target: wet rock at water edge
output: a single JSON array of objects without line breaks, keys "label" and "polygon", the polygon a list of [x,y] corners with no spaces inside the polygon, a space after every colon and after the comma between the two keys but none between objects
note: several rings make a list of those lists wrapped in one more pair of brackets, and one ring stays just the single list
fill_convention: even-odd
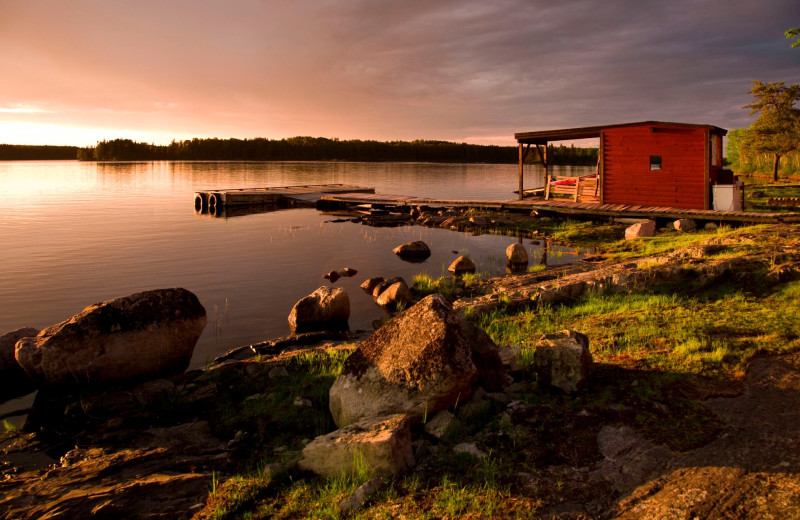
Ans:
[{"label": "wet rock at water edge", "polygon": [[0,337],[0,400],[3,400],[24,395],[31,392],[35,387],[32,381],[15,359],[15,346],[18,341],[23,338],[36,336],[40,331],[34,328],[26,327],[7,332]]},{"label": "wet rock at water edge", "polygon": [[207,322],[205,309],[194,294],[184,289],[176,288],[141,292],[93,305],[67,320],[42,330],[37,336],[22,339],[16,343],[16,359],[28,375],[39,385],[92,385],[102,383],[114,383],[183,372],[188,366],[196,343]]},{"label": "wet rock at water edge", "polygon": [[394,312],[400,309],[407,307],[413,300],[410,290],[405,282],[401,280],[391,285],[379,295],[376,302],[380,307],[390,312]]},{"label": "wet rock at water edge", "polygon": [[372,296],[377,300],[381,295],[385,291],[390,287],[395,284],[401,282],[407,286],[407,284],[403,278],[398,276],[390,278],[386,280],[383,280],[375,285],[372,291]]},{"label": "wet rock at water edge", "polygon": [[450,266],[448,267],[448,271],[455,275],[471,274],[476,272],[476,267],[474,263],[471,259],[465,256],[459,256],[456,260],[452,262]]},{"label": "wet rock at water edge", "polygon": [[372,277],[364,281],[360,286],[360,288],[369,294],[373,294],[374,288],[384,281],[384,277]]},{"label": "wet rock at water edge", "polygon": [[507,264],[507,270],[510,272],[522,272],[527,270],[528,262],[529,260],[527,252],[524,246],[518,243],[515,243],[508,246],[506,250]]},{"label": "wet rock at water edge", "polygon": [[347,292],[342,288],[335,288],[327,286],[322,286],[312,293],[298,301],[292,309],[288,318],[290,329],[293,334],[305,332],[325,330],[345,330],[349,328],[348,322],[350,314],[350,302]]},{"label": "wet rock at water edge", "polygon": [[430,249],[426,243],[422,241],[413,241],[400,245],[393,249],[394,253],[403,260],[415,262],[420,262],[430,257],[431,253]]}]

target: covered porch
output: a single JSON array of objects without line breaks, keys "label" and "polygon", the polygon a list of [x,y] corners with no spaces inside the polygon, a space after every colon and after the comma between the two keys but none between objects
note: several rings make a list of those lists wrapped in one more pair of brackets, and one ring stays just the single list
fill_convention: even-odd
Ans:
[{"label": "covered porch", "polygon": [[551,158],[548,157],[548,144],[555,142],[597,138],[601,138],[603,129],[608,126],[596,126],[520,133],[515,134],[519,150],[519,178],[518,197],[520,201],[525,197],[524,180],[524,166],[534,146],[536,161],[543,167],[545,180],[544,193],[544,199],[549,200],[554,195],[563,195],[575,202],[588,203],[602,203],[602,139],[599,148],[598,162],[594,175],[580,177],[574,176],[552,178]]}]

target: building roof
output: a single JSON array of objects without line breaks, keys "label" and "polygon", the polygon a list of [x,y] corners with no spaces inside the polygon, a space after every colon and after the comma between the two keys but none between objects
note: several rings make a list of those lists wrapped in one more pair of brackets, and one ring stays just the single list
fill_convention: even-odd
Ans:
[{"label": "building roof", "polygon": [[707,129],[724,136],[727,134],[727,130],[711,125],[706,125],[682,123],[651,121],[638,122],[608,125],[562,129],[540,131],[516,133],[515,138],[519,143],[532,144],[544,144],[554,141],[594,138],[600,137],[601,131],[607,129],[642,126],[675,127],[686,128],[698,128]]}]

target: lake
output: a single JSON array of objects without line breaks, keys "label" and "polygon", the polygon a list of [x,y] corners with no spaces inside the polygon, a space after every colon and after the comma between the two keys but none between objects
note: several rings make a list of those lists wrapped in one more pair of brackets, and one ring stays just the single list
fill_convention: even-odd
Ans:
[{"label": "lake", "polygon": [[[457,254],[469,254],[481,273],[498,274],[505,271],[505,248],[516,239],[510,237],[480,236],[422,227],[374,228],[348,222],[330,222],[337,218],[309,208],[274,211],[224,219],[195,214],[193,203],[196,190],[309,184],[342,183],[374,187],[378,193],[464,199],[512,199],[517,185],[517,165],[311,162],[159,162],[103,163],[66,161],[62,162],[0,162],[0,184],[4,198],[0,222],[0,302],[0,334],[24,326],[43,328],[66,319],[94,303],[148,289],[183,287],[195,293],[207,310],[209,322],[194,351],[193,369],[232,348],[289,334],[287,316],[296,301],[328,282],[321,277],[328,271],[349,267],[358,270],[358,276],[338,280],[335,285],[345,287],[351,299],[351,329],[371,329],[371,322],[385,315],[358,286],[368,277],[402,275],[409,283],[416,272],[441,277]],[[413,240],[425,240],[434,254],[422,264],[404,263],[391,252],[396,245]],[[539,167],[526,167],[526,188],[540,186],[543,178]],[[548,262],[574,262],[574,254],[548,256]],[[540,247],[524,241],[535,263],[541,256]],[[587,168],[568,169],[588,173]]]}]

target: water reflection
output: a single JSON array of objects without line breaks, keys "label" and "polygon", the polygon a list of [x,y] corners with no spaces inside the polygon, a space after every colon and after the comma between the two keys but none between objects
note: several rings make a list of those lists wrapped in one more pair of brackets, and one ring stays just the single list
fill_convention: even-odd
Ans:
[{"label": "water reflection", "polygon": [[[3,274],[0,278],[0,300],[14,304],[0,306],[0,333],[26,326],[42,328],[58,323],[91,304],[140,291],[168,287],[183,287],[197,294],[207,311],[211,322],[197,344],[191,366],[198,367],[228,349],[288,333],[287,315],[295,302],[327,282],[322,275],[348,266],[358,270],[360,275],[336,281],[351,294],[351,328],[366,329],[384,314],[358,287],[364,278],[376,276],[402,276],[409,282],[415,273],[448,277],[447,268],[459,254],[469,254],[481,274],[492,275],[505,273],[505,248],[517,238],[487,235],[476,236],[445,230],[411,226],[376,228],[334,219],[313,209],[236,208],[211,218],[200,218],[189,208],[197,191],[245,187],[340,183],[375,187],[376,192],[434,198],[510,199],[517,186],[516,165],[456,165],[381,163],[265,163],[145,162],[129,163],[19,162],[0,164],[0,180],[5,190],[5,210],[0,216]],[[391,252],[398,244],[423,239],[431,248],[432,256],[421,264],[406,264]],[[527,242],[531,265],[545,261],[549,266],[574,261],[574,253]]]}]

